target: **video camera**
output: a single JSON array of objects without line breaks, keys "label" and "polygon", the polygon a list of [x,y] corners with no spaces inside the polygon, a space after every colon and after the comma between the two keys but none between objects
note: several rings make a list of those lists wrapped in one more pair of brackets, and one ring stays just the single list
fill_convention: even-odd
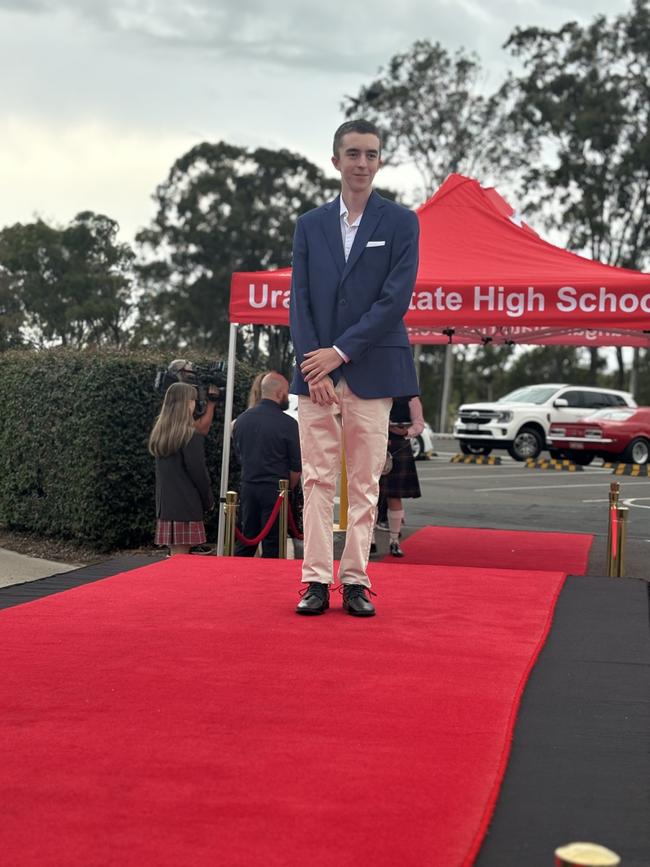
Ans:
[{"label": "video camera", "polygon": [[[225,361],[219,361],[206,365],[198,365],[183,359],[178,359],[171,362],[167,368],[158,370],[154,382],[154,390],[163,397],[171,385],[178,382],[183,382],[194,386],[197,390],[197,401],[194,415],[197,419],[205,413],[208,401],[217,402],[225,399],[227,375],[227,365]],[[217,391],[209,392],[209,386],[215,387]]]}]

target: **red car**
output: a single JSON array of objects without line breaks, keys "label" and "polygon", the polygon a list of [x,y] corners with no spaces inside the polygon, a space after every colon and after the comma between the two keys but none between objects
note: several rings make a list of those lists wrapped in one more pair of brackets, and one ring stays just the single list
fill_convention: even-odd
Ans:
[{"label": "red car", "polygon": [[552,456],[569,458],[578,464],[587,465],[598,455],[606,460],[619,460],[627,463],[646,464],[650,458],[650,407],[619,407],[599,410],[579,422],[571,423],[551,423],[548,439]]}]

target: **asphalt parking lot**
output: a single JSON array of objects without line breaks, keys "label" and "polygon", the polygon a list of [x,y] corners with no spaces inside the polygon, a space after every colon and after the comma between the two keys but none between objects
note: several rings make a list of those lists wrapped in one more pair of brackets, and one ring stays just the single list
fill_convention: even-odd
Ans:
[{"label": "asphalt parking lot", "polygon": [[[532,469],[511,459],[506,453],[492,452],[503,460],[500,465],[455,464],[450,462],[457,449],[452,438],[436,443],[436,457],[416,463],[423,497],[418,500],[405,500],[405,524],[403,538],[427,525],[579,533],[591,533],[595,535],[588,575],[606,575],[606,547],[610,482],[618,481],[620,485],[620,503],[629,507],[626,554],[626,575],[650,580],[650,477],[614,476],[611,469],[589,466],[578,472]],[[378,538],[380,554],[384,552],[384,540]]]}]

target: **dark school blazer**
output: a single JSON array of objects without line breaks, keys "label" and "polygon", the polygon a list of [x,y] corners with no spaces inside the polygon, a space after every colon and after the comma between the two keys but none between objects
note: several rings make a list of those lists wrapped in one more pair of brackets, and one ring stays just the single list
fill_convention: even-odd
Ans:
[{"label": "dark school blazer", "polygon": [[291,385],[292,393],[308,395],[308,387],[299,371],[306,352],[335,345],[351,359],[329,374],[336,385],[342,375],[354,393],[363,398],[413,396],[419,393],[414,363],[403,318],[409,307],[418,268],[419,224],[415,213],[372,192],[364,210],[347,262],[345,261],[340,223],[340,197],[298,218],[294,237],[290,307],[291,335],[296,355],[296,366]]},{"label": "dark school blazer", "polygon": [[156,515],[158,519],[176,521],[203,521],[204,511],[210,510],[215,502],[205,461],[204,446],[204,436],[195,432],[188,444],[178,452],[168,457],[156,459]]}]

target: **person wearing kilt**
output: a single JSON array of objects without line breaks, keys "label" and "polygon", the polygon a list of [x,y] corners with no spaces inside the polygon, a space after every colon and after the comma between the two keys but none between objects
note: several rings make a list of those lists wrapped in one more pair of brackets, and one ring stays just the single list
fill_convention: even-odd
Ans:
[{"label": "person wearing kilt", "polygon": [[386,497],[388,512],[388,524],[390,536],[389,551],[392,556],[403,558],[404,554],[399,544],[399,536],[404,515],[402,499],[407,498],[419,498],[421,494],[415,462],[411,447],[410,438],[419,435],[425,427],[421,402],[418,397],[394,398],[389,419],[388,451],[392,458],[392,469],[380,478],[380,497]]},{"label": "person wearing kilt", "polygon": [[202,515],[214,507],[214,499],[204,453],[204,436],[196,431],[193,417],[197,394],[195,387],[187,383],[173,383],[166,392],[161,411],[153,427],[149,440],[149,452],[156,457],[156,509],[157,521],[155,544],[169,547],[171,554],[188,554],[191,547],[204,544],[207,540]]}]

